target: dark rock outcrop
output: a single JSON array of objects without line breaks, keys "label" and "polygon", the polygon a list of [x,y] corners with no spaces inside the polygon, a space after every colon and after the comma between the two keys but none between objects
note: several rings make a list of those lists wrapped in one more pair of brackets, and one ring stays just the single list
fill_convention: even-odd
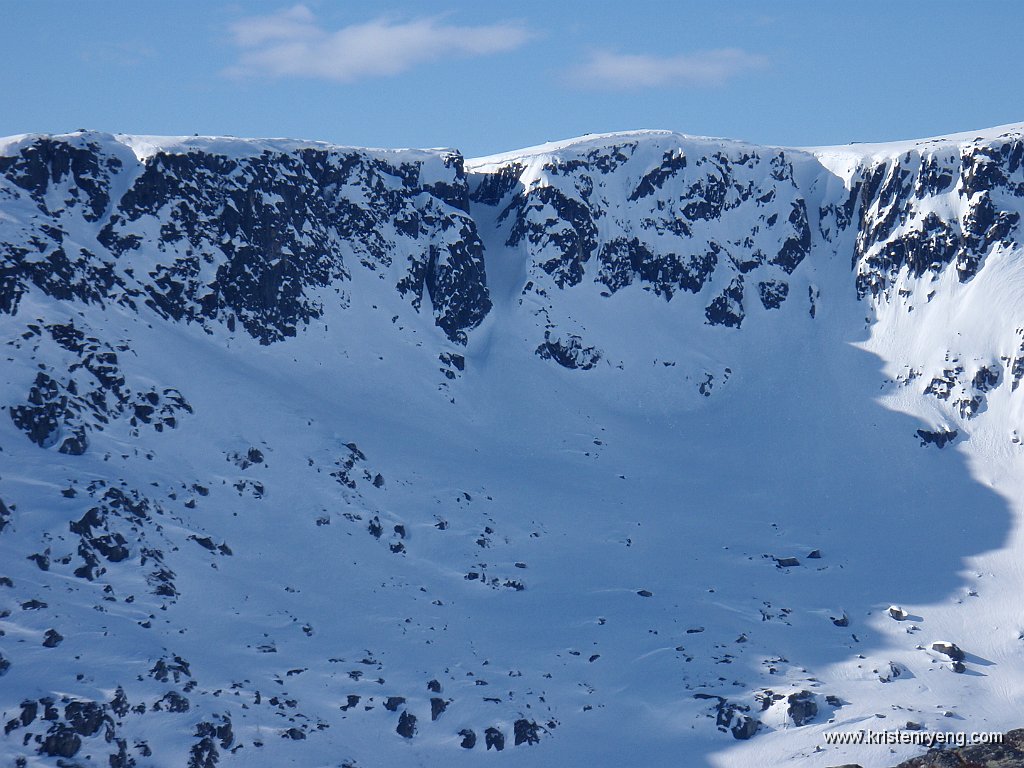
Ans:
[{"label": "dark rock outcrop", "polygon": [[417,720],[416,716],[405,710],[400,715],[398,724],[395,731],[404,738],[411,739],[416,733],[417,729],[416,724]]},{"label": "dark rock outcrop", "polygon": [[818,715],[818,707],[815,700],[815,696],[812,692],[804,690],[791,694],[787,697],[788,704],[787,713],[796,726],[800,726],[813,720]]},{"label": "dark rock outcrop", "polygon": [[488,727],[484,732],[486,749],[489,750],[493,748],[497,751],[503,751],[505,744],[505,738],[503,733],[495,727]]},{"label": "dark rock outcrop", "polygon": [[1024,765],[1024,729],[1016,729],[1004,734],[1001,743],[975,745],[952,749],[933,749],[921,756],[900,763],[896,768],[1018,768]]}]

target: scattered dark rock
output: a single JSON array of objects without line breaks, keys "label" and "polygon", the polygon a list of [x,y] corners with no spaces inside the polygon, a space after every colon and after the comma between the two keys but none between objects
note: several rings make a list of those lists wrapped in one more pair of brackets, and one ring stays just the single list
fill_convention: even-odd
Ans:
[{"label": "scattered dark rock", "polygon": [[965,659],[965,653],[954,643],[946,641],[934,641],[931,646],[932,650],[945,655],[954,661],[960,662]]},{"label": "scattered dark rock", "polygon": [[[405,697],[393,696],[386,698],[383,705],[386,710],[393,712],[397,711],[399,707],[406,703]],[[357,703],[360,697],[355,697]]]},{"label": "scattered dark rock", "polygon": [[433,697],[430,699],[431,707],[431,720],[435,721],[444,713],[450,703],[439,697]]},{"label": "scattered dark rock", "polygon": [[778,309],[788,296],[789,288],[787,282],[776,280],[759,282],[758,287],[758,292],[763,306],[767,309]]},{"label": "scattered dark rock", "polygon": [[190,709],[190,703],[188,699],[175,691],[169,691],[153,706],[158,709],[162,707],[169,712],[178,713],[188,712]]},{"label": "scattered dark rock", "polygon": [[514,745],[526,744],[530,745],[539,743],[540,739],[540,727],[535,722],[524,719],[517,719],[514,724]]},{"label": "scattered dark rock", "polygon": [[190,535],[188,539],[195,542],[208,551],[215,551],[218,547],[210,537],[199,537],[195,535]]},{"label": "scattered dark rock", "polygon": [[154,665],[149,672],[149,676],[160,682],[168,682],[171,678],[176,684],[184,677],[191,677],[190,664],[180,656],[174,655],[169,663],[166,659],[159,659]]},{"label": "scattered dark rock", "polygon": [[[759,720],[745,713],[750,712],[748,706],[730,702],[723,697],[704,693],[698,693],[693,696],[699,700],[711,700],[715,702],[714,710],[717,728],[723,732],[730,732],[736,740],[746,740],[752,738],[757,732],[761,724]],[[765,691],[762,695],[754,697],[762,703],[762,711],[768,708],[772,700],[770,691]]]},{"label": "scattered dark rock", "polygon": [[815,695],[809,691],[804,690],[789,695],[787,699],[788,703],[787,713],[793,721],[795,725],[800,726],[814,719],[818,712],[818,708],[815,699]]},{"label": "scattered dark rock", "polygon": [[123,717],[129,712],[129,704],[125,693],[122,687],[118,685],[113,698],[110,703],[111,710],[119,717]]},{"label": "scattered dark rock", "polygon": [[888,683],[902,676],[906,670],[903,666],[894,662],[889,662],[886,671],[879,674],[879,681],[883,683]]},{"label": "scattered dark rock", "polygon": [[501,731],[494,727],[490,727],[485,730],[485,741],[486,749],[489,750],[493,747],[497,751],[503,751],[505,744],[505,738]]},{"label": "scattered dark rock", "polygon": [[70,758],[75,756],[81,747],[81,738],[71,727],[58,722],[49,729],[39,750],[40,754],[44,754],[53,757],[59,757]]},{"label": "scattered dark rock", "polygon": [[737,275],[723,291],[705,309],[706,323],[713,326],[719,325],[739,329],[745,316],[743,307],[744,287],[742,276]]},{"label": "scattered dark rock", "polygon": [[1001,743],[981,744],[952,749],[946,748],[935,748],[918,757],[900,763],[896,768],[1017,768],[1024,765],[1024,729],[1016,729],[1004,734]]},{"label": "scattered dark rock", "polygon": [[757,732],[760,726],[760,721],[748,715],[738,715],[735,722],[730,729],[733,736],[739,740],[747,740],[753,737]]},{"label": "scattered dark rock", "polygon": [[42,644],[44,647],[51,648],[57,647],[64,639],[62,635],[54,629],[48,629],[44,635],[44,639]]},{"label": "scattered dark rock", "polygon": [[593,346],[586,346],[581,337],[571,334],[562,339],[552,337],[549,331],[545,331],[545,342],[536,348],[535,353],[543,359],[549,359],[568,369],[590,370],[595,367],[602,358],[602,353]]},{"label": "scattered dark rock", "polygon": [[69,726],[78,734],[84,736],[91,736],[98,732],[106,717],[103,705],[96,702],[82,701],[76,701],[68,704],[65,708],[64,716]]},{"label": "scattered dark rock", "polygon": [[27,700],[21,703],[22,710],[20,716],[20,723],[23,728],[31,724],[36,718],[38,711],[38,702]]},{"label": "scattered dark rock", "polygon": [[396,728],[397,733],[404,738],[409,739],[413,738],[417,730],[416,725],[417,718],[405,709],[400,716],[398,724]]},{"label": "scattered dark rock", "polygon": [[921,440],[920,445],[923,447],[932,444],[941,449],[955,440],[958,435],[958,430],[940,430],[932,431],[919,429],[915,432]]},{"label": "scattered dark rock", "polygon": [[25,559],[35,562],[38,568],[43,571],[48,571],[50,567],[49,549],[46,553],[36,553],[29,556]]},{"label": "scattered dark rock", "polygon": [[[197,727],[197,736],[201,733],[203,734],[190,750],[189,762],[187,768],[216,768],[220,757],[218,748],[212,736],[204,726],[210,725],[206,723],[200,723]],[[290,735],[286,731],[281,737],[286,738]],[[133,761],[128,765],[135,765]]]}]

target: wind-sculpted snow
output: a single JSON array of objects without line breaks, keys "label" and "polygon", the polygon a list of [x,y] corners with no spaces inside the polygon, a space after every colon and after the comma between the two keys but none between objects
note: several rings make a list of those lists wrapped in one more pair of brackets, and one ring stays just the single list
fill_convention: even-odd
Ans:
[{"label": "wind-sculpted snow", "polygon": [[453,150],[367,150],[281,140],[119,137],[90,132],[0,139],[0,760],[14,765],[211,766],[479,764],[505,758],[531,765],[892,765],[922,749],[826,745],[825,732],[851,730],[1004,730],[1021,725],[1015,693],[1023,685],[1019,516],[1024,513],[1024,272],[1021,267],[1022,129],[905,143],[794,150],[650,131],[589,137],[466,162]]}]

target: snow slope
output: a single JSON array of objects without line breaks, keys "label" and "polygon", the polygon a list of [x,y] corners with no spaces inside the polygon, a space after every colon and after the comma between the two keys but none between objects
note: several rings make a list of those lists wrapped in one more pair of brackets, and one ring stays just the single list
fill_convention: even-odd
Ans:
[{"label": "snow slope", "polygon": [[[71,134],[0,139],[0,404],[0,702],[3,758],[29,765],[193,766],[584,765],[893,765],[920,749],[826,745],[825,732],[862,729],[1003,730],[1018,726],[1024,671],[1020,552],[1024,282],[1019,221],[1024,202],[1024,126],[1006,126],[975,134],[889,145],[794,150],[650,131],[594,136],[471,161],[450,150],[366,150],[303,142]],[[953,641],[966,652],[962,674],[931,643]]]}]

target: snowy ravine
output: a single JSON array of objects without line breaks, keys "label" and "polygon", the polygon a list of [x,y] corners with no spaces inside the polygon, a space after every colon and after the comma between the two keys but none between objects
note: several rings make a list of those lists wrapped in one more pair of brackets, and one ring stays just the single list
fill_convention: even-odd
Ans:
[{"label": "snowy ravine", "polygon": [[[453,150],[369,150],[298,141],[116,136],[92,132],[0,138],[0,763],[23,766],[540,766],[892,766],[921,748],[826,745],[825,733],[861,730],[1002,731],[1024,725],[1024,568],[1024,419],[1024,124],[894,145],[787,149],[653,131],[597,135],[469,161]],[[944,641],[963,649],[959,662],[932,646]]]}]

